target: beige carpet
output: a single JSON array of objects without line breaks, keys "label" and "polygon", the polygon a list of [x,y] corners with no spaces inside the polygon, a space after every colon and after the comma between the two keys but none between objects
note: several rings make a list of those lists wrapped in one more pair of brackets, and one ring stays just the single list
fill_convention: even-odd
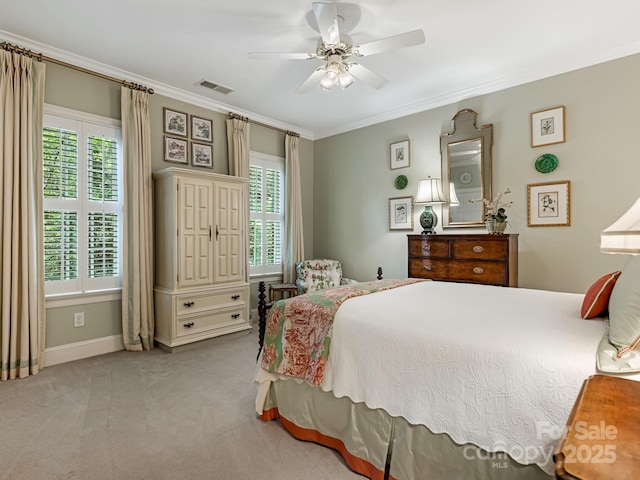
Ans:
[{"label": "beige carpet", "polygon": [[206,341],[173,354],[157,349],[144,353],[119,352],[46,368],[38,375],[25,379],[0,383],[0,480],[77,479],[274,479],[280,480],[323,479],[339,480],[364,478],[349,470],[339,455],[331,449],[294,439],[278,422],[263,422],[257,419],[254,409],[255,387],[252,382],[257,346],[257,335],[254,331],[249,334]]}]

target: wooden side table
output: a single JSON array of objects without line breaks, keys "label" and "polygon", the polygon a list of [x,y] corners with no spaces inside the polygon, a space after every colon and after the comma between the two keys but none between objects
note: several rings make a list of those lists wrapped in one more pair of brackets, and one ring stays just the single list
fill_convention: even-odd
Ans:
[{"label": "wooden side table", "polygon": [[269,301],[273,302],[277,300],[276,296],[280,295],[280,298],[284,298],[284,295],[287,294],[289,298],[297,295],[298,289],[296,285],[292,284],[271,284],[269,292]]},{"label": "wooden side table", "polygon": [[568,420],[566,434],[559,442],[554,453],[556,479],[586,480],[629,479],[640,478],[640,382],[623,378],[604,375],[593,375],[584,382]]}]

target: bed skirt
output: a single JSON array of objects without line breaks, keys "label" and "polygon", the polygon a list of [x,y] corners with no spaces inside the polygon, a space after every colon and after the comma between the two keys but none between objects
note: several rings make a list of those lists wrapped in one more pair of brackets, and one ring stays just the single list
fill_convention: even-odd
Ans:
[{"label": "bed skirt", "polygon": [[373,480],[391,479],[396,480],[452,479],[523,480],[549,480],[549,476],[536,465],[521,465],[502,452],[490,453],[471,444],[457,445],[447,434],[434,434],[425,426],[409,424],[403,417],[392,417],[381,409],[371,409],[361,403],[354,403],[346,397],[336,398],[332,393],[294,381],[276,381],[271,383],[260,418],[264,420],[280,419],[284,427],[296,438],[317,443],[337,450],[352,470]]}]

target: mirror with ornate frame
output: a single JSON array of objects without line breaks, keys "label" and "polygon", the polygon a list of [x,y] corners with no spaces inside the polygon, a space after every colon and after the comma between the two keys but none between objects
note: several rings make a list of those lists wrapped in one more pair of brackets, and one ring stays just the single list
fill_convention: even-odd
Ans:
[{"label": "mirror with ornate frame", "polygon": [[492,124],[476,126],[477,113],[469,109],[465,109],[456,113],[453,119],[453,132],[440,135],[440,145],[442,168],[442,184],[450,203],[443,204],[442,211],[442,228],[475,227],[484,226],[484,206],[482,202],[471,202],[470,200],[485,198],[492,199],[491,167],[492,163]]}]

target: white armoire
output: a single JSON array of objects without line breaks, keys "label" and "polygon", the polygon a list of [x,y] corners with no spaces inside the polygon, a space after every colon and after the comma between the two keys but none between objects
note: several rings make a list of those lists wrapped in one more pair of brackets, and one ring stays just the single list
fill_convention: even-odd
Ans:
[{"label": "white armoire", "polygon": [[168,168],[154,172],[155,238],[155,340],[166,347],[174,347],[204,339],[249,329],[249,285],[246,261],[248,247],[247,216],[248,180],[231,176],[180,168]]}]

